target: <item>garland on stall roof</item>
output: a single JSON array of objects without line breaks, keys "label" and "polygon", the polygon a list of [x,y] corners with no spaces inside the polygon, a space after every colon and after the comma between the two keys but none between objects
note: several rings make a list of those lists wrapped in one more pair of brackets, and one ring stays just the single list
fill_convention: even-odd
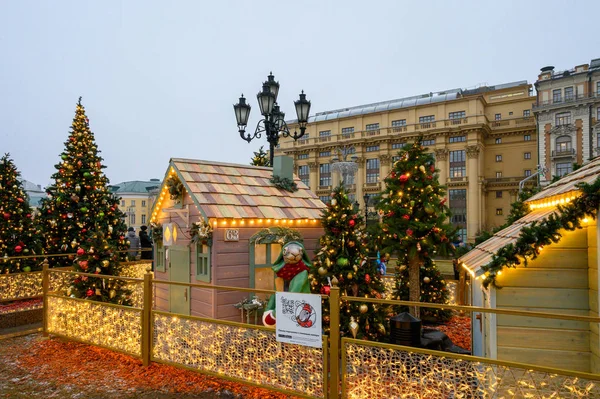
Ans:
[{"label": "garland on stall roof", "polygon": [[175,176],[171,176],[167,178],[166,183],[168,191],[170,195],[170,199],[173,200],[177,200],[181,199],[183,193],[184,187],[180,180],[176,177]]},{"label": "garland on stall roof", "polygon": [[163,236],[163,228],[161,224],[159,223],[152,223],[150,224],[151,232],[151,237],[154,243],[161,242],[162,242]]},{"label": "garland on stall roof", "polygon": [[558,211],[540,222],[536,221],[529,226],[523,228],[516,242],[508,244],[501,248],[494,254],[491,262],[481,268],[485,271],[483,282],[483,286],[487,288],[491,284],[499,289],[495,282],[497,274],[505,267],[515,267],[523,262],[524,266],[528,265],[528,260],[537,258],[543,246],[559,242],[562,235],[558,232],[562,229],[570,231],[582,228],[581,223],[582,219],[586,217],[596,218],[598,209],[600,205],[600,176],[591,184],[583,182],[576,185],[582,194],[565,206],[559,205]]},{"label": "garland on stall roof", "polygon": [[288,242],[293,241],[303,242],[303,238],[299,231],[288,227],[274,226],[269,228],[265,228],[256,233],[250,240],[251,245],[270,243],[276,242],[282,245]]},{"label": "garland on stall roof", "polygon": [[270,179],[270,182],[276,186],[277,188],[290,192],[294,192],[298,190],[297,184],[292,180],[288,178],[283,178],[276,175]]},{"label": "garland on stall roof", "polygon": [[203,218],[198,221],[193,223],[189,232],[191,239],[191,244],[197,244],[198,242],[202,242],[206,241],[210,246],[212,243],[213,229],[209,222],[206,222]]}]

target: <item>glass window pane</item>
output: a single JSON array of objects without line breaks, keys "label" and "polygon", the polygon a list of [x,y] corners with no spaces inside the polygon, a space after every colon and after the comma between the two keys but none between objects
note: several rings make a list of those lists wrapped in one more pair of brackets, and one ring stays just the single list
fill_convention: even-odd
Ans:
[{"label": "glass window pane", "polygon": [[255,245],[255,250],[254,263],[257,265],[262,265],[267,264],[266,253],[266,248],[267,244],[259,244]]}]

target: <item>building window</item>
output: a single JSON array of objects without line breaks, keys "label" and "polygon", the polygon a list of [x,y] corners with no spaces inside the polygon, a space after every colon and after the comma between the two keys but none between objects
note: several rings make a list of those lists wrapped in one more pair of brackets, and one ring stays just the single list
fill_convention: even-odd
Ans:
[{"label": "building window", "polygon": [[326,157],[331,155],[330,152],[331,151],[321,151],[323,152],[319,152],[319,157]]},{"label": "building window", "polygon": [[309,186],[310,179],[309,178],[310,173],[308,165],[302,165],[298,167],[298,176],[303,183],[307,186]]},{"label": "building window", "polygon": [[524,110],[523,113],[523,117],[530,117],[530,110]]},{"label": "building window", "polygon": [[399,149],[404,148],[402,147],[406,144],[402,143],[392,143],[391,148],[394,149]]},{"label": "building window", "polygon": [[367,146],[365,151],[368,152],[372,152],[379,151],[379,145],[374,145],[376,146]]},{"label": "building window", "polygon": [[[596,122],[600,122],[600,107],[598,107],[597,110]],[[600,96],[600,93],[599,94]]]},{"label": "building window", "polygon": [[495,113],[495,119],[496,121],[501,120],[501,113],[497,113],[496,115]]},{"label": "building window", "polygon": [[596,92],[597,96],[600,96],[600,81],[598,81],[597,84],[597,88]]},{"label": "building window", "polygon": [[496,191],[496,198],[502,198],[503,194],[503,192],[499,190],[500,191]]},{"label": "building window", "polygon": [[354,131],[354,127],[345,127],[347,128],[342,128],[341,133],[342,131],[342,137],[344,138],[348,138],[353,136]]},{"label": "building window", "polygon": [[319,196],[319,198],[322,202],[326,204],[329,203],[329,202],[331,198],[330,196]]},{"label": "building window", "polygon": [[141,224],[144,225],[146,224],[146,216],[147,215],[143,214],[141,216]]},{"label": "building window", "polygon": [[458,229],[457,233],[461,242],[466,242],[467,236],[466,224],[467,220],[466,203],[467,202],[466,195],[466,189],[452,189],[448,191],[449,201],[449,206],[451,213],[451,222],[454,227]]},{"label": "building window", "polygon": [[435,145],[435,139],[429,139],[427,140],[423,140],[422,142],[422,146],[427,147],[427,146],[431,146]]},{"label": "building window", "polygon": [[366,127],[366,131],[369,132],[371,133],[369,134],[375,134],[373,133],[378,132],[379,128],[379,123],[376,123],[372,124],[367,124]]},{"label": "building window", "polygon": [[556,166],[556,175],[560,177],[564,176],[572,171],[572,165],[569,161],[564,163],[557,163]]},{"label": "building window", "polygon": [[331,186],[331,165],[329,164],[320,164],[320,170],[319,183],[320,187]]},{"label": "building window", "polygon": [[319,137],[327,137],[331,136],[331,130],[327,130],[325,131],[320,131],[319,133]]},{"label": "building window", "polygon": [[379,179],[380,162],[378,158],[373,158],[375,159],[367,159],[366,162],[366,183],[377,183]]},{"label": "building window", "polygon": [[355,184],[355,174],[353,173],[348,173],[346,176],[346,181],[345,179],[344,184],[348,185],[352,185]]},{"label": "building window", "polygon": [[496,177],[497,179],[501,179],[502,177],[502,173],[501,171],[497,171],[496,173]]},{"label": "building window", "polygon": [[509,113],[509,116],[512,116],[513,114],[513,113],[511,110]]},{"label": "building window", "polygon": [[125,205],[125,200],[121,200],[121,206],[124,207]]},{"label": "building window", "polygon": [[459,111],[455,112],[450,112],[449,115],[449,119],[453,120],[454,119],[462,119],[466,117],[466,112],[464,111]]},{"label": "building window", "polygon": [[307,142],[309,138],[309,134],[308,132],[306,133],[299,139],[298,140],[298,141]]},{"label": "building window", "polygon": [[156,252],[156,260],[155,258],[156,264],[156,271],[163,272],[165,272],[165,249],[162,243],[162,241],[155,241],[156,249],[155,254]]},{"label": "building window", "polygon": [[531,135],[527,134],[522,137],[524,137],[524,141],[531,141]]},{"label": "building window", "polygon": [[465,142],[466,140],[466,136],[451,136],[453,137],[449,137],[449,143],[461,142]]},{"label": "building window", "polygon": [[496,155],[495,158],[496,162],[502,162],[502,155]]},{"label": "building window", "polygon": [[496,138],[495,140],[495,144],[500,144],[502,143],[502,139],[500,138]]},{"label": "building window", "polygon": [[456,151],[449,151],[449,167],[450,177],[453,178],[458,177],[462,177],[466,176],[466,154],[465,150],[460,150]]},{"label": "building window", "polygon": [[571,145],[572,144],[570,136],[559,136],[556,140],[556,152],[559,153],[566,152],[570,152],[572,148]]},{"label": "building window", "polygon": [[562,101],[561,94],[561,89],[557,89],[553,90],[553,102],[556,103],[560,102]]},{"label": "building window", "polygon": [[564,93],[565,101],[573,100],[574,98],[574,91],[573,87],[567,87],[564,89]]},{"label": "building window", "polygon": [[[392,127],[403,127],[407,125],[406,123],[406,119],[402,119],[400,120],[396,120],[392,121]],[[400,130],[399,128],[398,131]],[[398,130],[393,130],[396,131]]]},{"label": "building window", "polygon": [[562,113],[558,113],[555,118],[556,120],[556,126],[567,125],[571,123],[571,113],[569,112],[564,112]]},{"label": "building window", "polygon": [[528,160],[531,159],[531,152],[525,152],[524,155],[524,159]]},{"label": "building window", "polygon": [[146,201],[144,200],[141,201],[141,206],[144,207],[146,207]]},{"label": "building window", "polygon": [[196,247],[197,248],[196,271],[196,279],[201,281],[210,282],[211,276],[210,253],[210,246],[202,243],[198,243]]},{"label": "building window", "polygon": [[130,205],[130,206],[134,207],[136,205],[135,200],[131,200]]},{"label": "building window", "polygon": [[129,214],[130,218],[130,225],[135,225],[136,223],[136,214],[133,212],[132,212]]},{"label": "building window", "polygon": [[[272,289],[274,279],[276,276],[272,268],[273,265],[276,261],[281,251],[281,245],[276,242],[271,242],[262,244],[250,245],[249,251],[250,259],[250,269],[249,278],[250,287],[258,289]],[[262,296],[263,300],[266,297]]]},{"label": "building window", "polygon": [[427,115],[429,116],[425,116],[419,117],[419,123],[423,124],[424,123],[430,123],[435,121],[435,116],[433,115]]},{"label": "building window", "polygon": [[308,159],[309,155],[310,154],[298,154],[297,159],[300,160]]},{"label": "building window", "polygon": [[392,163],[394,163],[400,160],[402,158],[399,156],[393,156],[392,159]]},{"label": "building window", "polygon": [[530,169],[526,169],[524,172],[524,176],[527,177],[531,176],[531,171]]},{"label": "building window", "polygon": [[499,216],[503,215],[503,209],[501,208],[496,208],[496,215]]}]

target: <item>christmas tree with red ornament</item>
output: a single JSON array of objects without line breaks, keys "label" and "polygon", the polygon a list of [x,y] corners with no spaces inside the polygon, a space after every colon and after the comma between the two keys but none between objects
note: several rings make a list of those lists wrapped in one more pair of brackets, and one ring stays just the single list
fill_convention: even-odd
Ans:
[{"label": "christmas tree with red ornament", "polygon": [[[0,260],[0,273],[28,272],[41,269],[39,258],[30,258],[29,256],[41,254],[43,249],[39,232],[32,218],[32,212],[28,198],[19,179],[20,174],[9,154],[5,154],[0,160],[0,256],[6,259]],[[29,257],[16,259],[12,257],[25,257]]]},{"label": "christmas tree with red ornament", "polygon": [[[120,275],[122,266],[121,268],[117,254],[114,250],[114,246],[109,244],[103,232],[99,231],[97,232],[88,232],[85,236],[76,252],[76,256],[73,263],[76,270],[85,273],[105,275]],[[124,305],[131,305],[130,295],[131,291],[127,289],[126,283],[121,280],[79,275],[72,282],[68,289],[67,294],[74,297],[94,300]]]},{"label": "christmas tree with red ornament", "polygon": [[[90,234],[101,233],[111,250],[125,250],[130,246],[126,238],[126,226],[123,220],[125,215],[118,209],[118,199],[107,188],[109,181],[103,172],[102,159],[89,126],[89,122],[80,98],[77,104],[70,134],[65,144],[65,149],[61,155],[61,160],[55,167],[58,171],[52,175],[54,183],[46,189],[48,196],[42,203],[39,219],[44,231],[45,241],[45,253],[50,254],[73,254],[84,245]],[[73,262],[74,256],[68,257],[53,257],[49,259],[52,265],[70,266],[74,264],[76,271],[85,271]],[[110,271],[116,273],[116,270],[110,269],[101,272]],[[119,258],[124,259],[124,253]]]},{"label": "christmas tree with red ornament", "polygon": [[[375,298],[383,298],[385,289],[375,262],[368,259],[363,227],[363,221],[351,202],[345,189],[340,185],[331,195],[331,199],[322,215],[321,223],[325,231],[319,242],[320,246],[310,271],[311,289],[314,294],[330,295],[331,281],[337,280],[341,295]],[[381,341],[386,334],[387,307],[368,303],[342,301],[340,311],[340,331],[342,336]],[[329,330],[329,305],[325,303],[323,307],[323,323],[326,334]]]},{"label": "christmas tree with red ornament", "polygon": [[[451,242],[456,230],[448,223],[450,215],[446,202],[444,187],[439,184],[434,157],[421,144],[421,136],[412,144],[407,144],[397,153],[400,159],[394,163],[392,170],[385,180],[385,187],[380,197],[377,208],[382,218],[377,234],[379,250],[383,253],[389,253],[397,257],[395,299],[436,303],[447,303],[448,293],[444,282],[432,259],[436,256],[447,256],[453,254],[454,248]],[[423,314],[441,318],[448,317],[447,312],[423,308]],[[411,314],[420,317],[419,307],[410,307]]]}]

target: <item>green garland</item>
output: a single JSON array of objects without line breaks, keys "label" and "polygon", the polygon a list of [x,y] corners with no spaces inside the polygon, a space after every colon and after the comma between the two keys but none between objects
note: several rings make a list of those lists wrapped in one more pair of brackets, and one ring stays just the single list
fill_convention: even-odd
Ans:
[{"label": "green garland", "polygon": [[293,241],[303,242],[302,235],[298,231],[291,228],[286,227],[274,226],[275,227],[266,228],[260,231],[253,236],[250,241],[251,245],[276,242],[282,245],[288,242]]},{"label": "green garland", "polygon": [[183,185],[178,178],[174,176],[170,176],[166,181],[166,184],[170,195],[170,199],[173,200],[177,200],[181,199],[183,193],[184,187]]},{"label": "green garland", "polygon": [[193,222],[189,232],[191,239],[191,244],[196,244],[199,242],[207,241],[208,245],[212,245],[213,229],[210,223],[201,218],[198,222]]},{"label": "green garland", "polygon": [[515,267],[523,262],[526,267],[529,259],[536,259],[540,252],[540,247],[559,242],[562,235],[558,232],[562,229],[570,231],[582,228],[581,221],[584,217],[590,217],[596,219],[597,210],[600,205],[600,176],[592,184],[582,183],[577,184],[577,188],[583,193],[565,206],[558,205],[558,213],[554,213],[540,222],[536,221],[529,226],[523,228],[516,242],[508,244],[501,248],[494,254],[491,262],[481,268],[486,272],[482,284],[487,288],[491,283],[494,287],[501,288],[496,285],[496,275],[505,267]]},{"label": "green garland", "polygon": [[150,225],[151,231],[151,235],[152,239],[155,243],[160,242],[162,242],[163,236],[163,228],[161,224],[160,223],[154,224],[156,223],[151,223]]},{"label": "green garland", "polygon": [[282,178],[278,176],[274,175],[270,180],[270,182],[274,184],[277,188],[285,190],[289,192],[294,192],[298,190],[297,184],[292,180],[288,178]]}]

